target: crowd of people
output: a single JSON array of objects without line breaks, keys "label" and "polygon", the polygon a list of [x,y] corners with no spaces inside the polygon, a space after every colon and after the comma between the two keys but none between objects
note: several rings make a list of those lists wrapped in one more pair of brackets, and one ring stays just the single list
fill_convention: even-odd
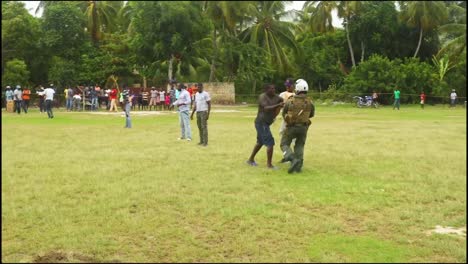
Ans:
[{"label": "crowd of people", "polygon": [[[181,133],[178,140],[192,141],[192,136],[190,122],[196,112],[197,123],[200,139],[198,144],[202,146],[208,146],[208,128],[207,124],[211,109],[211,98],[208,92],[204,91],[202,83],[194,84],[186,84],[171,80],[169,89],[151,87],[151,89],[141,88],[129,88],[125,86],[121,92],[116,88],[103,90],[98,86],[67,88],[64,91],[66,111],[80,111],[84,105],[89,104],[91,111],[97,111],[104,103],[107,111],[118,111],[118,104],[126,115],[125,128],[132,128],[130,112],[138,107],[139,110],[171,110],[176,106],[179,116],[179,122]],[[282,109],[283,120],[279,132],[281,138],[280,147],[283,153],[282,163],[291,162],[287,173],[301,172],[304,158],[304,146],[306,142],[308,129],[311,124],[310,118],[315,116],[315,106],[307,95],[309,89],[308,84],[305,80],[288,78],[284,84],[286,89],[280,95],[276,95],[276,87],[272,84],[265,84],[263,93],[258,97],[258,111],[254,123],[257,134],[256,143],[247,162],[251,166],[259,166],[255,161],[255,157],[263,145],[267,147],[267,169],[279,169],[272,164],[273,150],[275,143],[270,127]],[[7,85],[5,95],[8,111],[20,114],[21,110],[27,114],[31,97],[31,90],[27,88],[23,90],[19,84],[14,90]],[[56,91],[52,83],[46,89],[40,86],[36,93],[39,98],[39,106],[40,112],[47,112],[49,119],[55,118],[52,109]],[[396,86],[393,93],[393,109],[400,109],[400,90]],[[457,93],[453,89],[450,98],[450,107],[456,107]],[[423,90],[419,96],[422,110],[426,100],[426,95]],[[375,90],[372,95],[372,100],[377,102],[378,95]],[[90,102],[84,101],[86,97]],[[294,142],[294,148],[290,147]]]}]

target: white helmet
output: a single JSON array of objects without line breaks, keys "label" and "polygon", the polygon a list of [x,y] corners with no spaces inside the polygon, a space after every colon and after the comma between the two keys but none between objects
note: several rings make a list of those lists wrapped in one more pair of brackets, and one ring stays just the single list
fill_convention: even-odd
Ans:
[{"label": "white helmet", "polygon": [[301,92],[307,92],[309,88],[308,85],[308,84],[305,80],[301,79],[298,79],[297,81],[296,79],[295,90],[296,93]]}]

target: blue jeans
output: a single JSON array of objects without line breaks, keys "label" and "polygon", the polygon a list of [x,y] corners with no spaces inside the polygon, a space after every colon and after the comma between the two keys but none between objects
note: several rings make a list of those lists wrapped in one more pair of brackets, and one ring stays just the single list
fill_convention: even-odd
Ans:
[{"label": "blue jeans", "polygon": [[66,109],[68,110],[72,110],[73,104],[73,99],[72,97],[70,98],[71,97],[67,98],[66,103]]},{"label": "blue jeans", "polygon": [[96,110],[98,106],[98,98],[96,97],[92,98],[91,99],[91,106],[92,110]]},{"label": "blue jeans", "polygon": [[187,111],[180,111],[179,114],[179,118],[181,129],[181,138],[187,139],[191,139],[191,130],[190,123],[189,110],[185,110]]}]

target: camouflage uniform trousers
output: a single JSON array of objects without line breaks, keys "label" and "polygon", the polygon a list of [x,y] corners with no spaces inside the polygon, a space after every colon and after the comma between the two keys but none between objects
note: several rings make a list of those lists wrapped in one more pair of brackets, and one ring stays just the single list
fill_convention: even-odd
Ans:
[{"label": "camouflage uniform trousers", "polygon": [[[301,170],[303,164],[304,146],[307,138],[307,134],[309,126],[307,125],[294,125],[292,126],[288,126],[284,132],[283,136],[282,136],[280,145],[285,160],[288,161],[298,160],[299,162],[296,169],[297,171]],[[295,138],[294,151],[290,148],[292,142]]]}]

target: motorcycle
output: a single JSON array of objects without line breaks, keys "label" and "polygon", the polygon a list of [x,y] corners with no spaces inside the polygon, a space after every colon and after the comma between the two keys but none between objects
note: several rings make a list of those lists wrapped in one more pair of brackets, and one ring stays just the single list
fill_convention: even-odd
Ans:
[{"label": "motorcycle", "polygon": [[356,106],[360,108],[365,107],[373,107],[377,108],[378,107],[378,103],[377,102],[373,100],[372,96],[364,96],[364,98],[359,96],[353,96],[353,100],[354,98],[356,101]]}]

